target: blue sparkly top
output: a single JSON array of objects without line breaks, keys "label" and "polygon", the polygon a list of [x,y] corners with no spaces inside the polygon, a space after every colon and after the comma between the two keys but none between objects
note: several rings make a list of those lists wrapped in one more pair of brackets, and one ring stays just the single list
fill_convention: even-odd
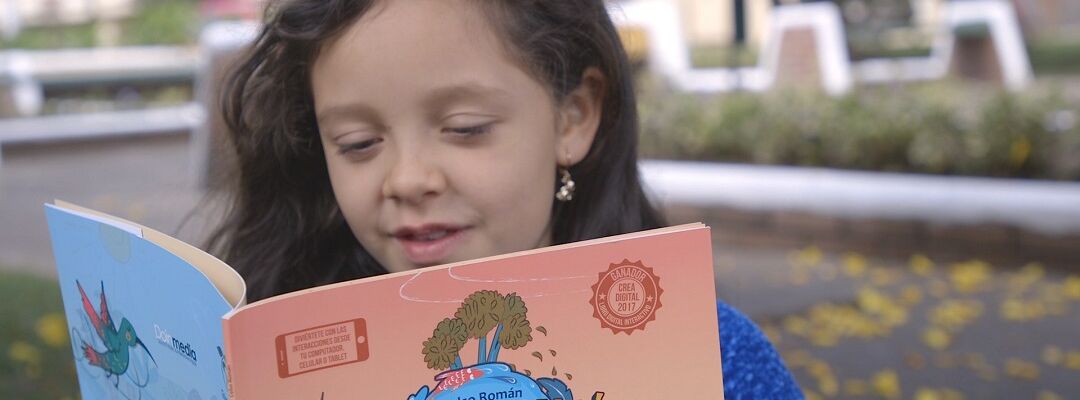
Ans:
[{"label": "blue sparkly top", "polygon": [[773,346],[756,325],[743,314],[723,302],[717,302],[717,312],[720,330],[720,337],[725,399],[729,400],[748,399],[802,399],[803,395]]}]

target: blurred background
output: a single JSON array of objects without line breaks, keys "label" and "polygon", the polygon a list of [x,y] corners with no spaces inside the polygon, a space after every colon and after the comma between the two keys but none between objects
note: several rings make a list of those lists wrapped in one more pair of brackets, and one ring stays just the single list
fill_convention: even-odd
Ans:
[{"label": "blurred background", "polygon": [[[642,128],[642,170],[650,190],[674,222],[704,221],[713,228],[718,297],[749,314],[773,340],[809,399],[1064,399],[1080,397],[1080,222],[1080,2],[1065,0],[850,0],[821,1],[721,0],[624,0],[609,4],[637,73]],[[260,0],[0,0],[0,398],[59,399],[79,397],[41,203],[59,198],[124,217],[198,244],[220,212],[218,175],[231,165],[212,103],[220,74],[232,55],[251,39],[260,14]]]}]

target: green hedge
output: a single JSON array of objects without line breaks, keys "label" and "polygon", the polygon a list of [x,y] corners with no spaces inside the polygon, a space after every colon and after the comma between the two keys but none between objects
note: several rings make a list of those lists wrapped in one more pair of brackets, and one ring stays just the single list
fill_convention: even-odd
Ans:
[{"label": "green hedge", "polygon": [[1032,41],[1027,43],[1027,50],[1034,73],[1038,75],[1059,74],[1075,74],[1080,73],[1080,40],[1072,38],[1064,39],[1045,39]]},{"label": "green hedge", "polygon": [[78,389],[70,339],[62,307],[59,287],[55,279],[43,278],[27,274],[8,272],[6,267],[0,266],[0,393],[2,398],[31,400],[42,399],[69,399],[77,397]]},{"label": "green hedge", "polygon": [[[120,45],[191,45],[197,41],[199,25],[198,2],[194,0],[142,0],[136,14],[120,23]],[[28,27],[10,40],[0,39],[0,49],[18,48],[23,49],[42,49],[91,47],[103,45],[97,36],[98,27],[94,21],[71,25]]]},{"label": "green hedge", "polygon": [[852,94],[836,98],[812,91],[785,91],[761,94],[698,95],[672,92],[649,80],[639,98],[642,121],[642,157],[825,167],[938,174],[1080,180],[1080,105],[1049,89],[1037,89],[1021,94],[949,83],[927,85],[862,88]]}]

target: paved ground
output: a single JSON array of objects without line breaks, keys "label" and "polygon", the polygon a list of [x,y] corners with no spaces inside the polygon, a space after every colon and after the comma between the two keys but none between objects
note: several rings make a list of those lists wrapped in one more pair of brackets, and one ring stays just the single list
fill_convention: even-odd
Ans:
[{"label": "paved ground", "polygon": [[0,174],[0,265],[41,274],[53,274],[51,250],[42,204],[57,198],[121,216],[187,240],[195,239],[202,226],[201,214],[195,214],[187,225],[181,225],[203,197],[190,171],[187,134],[131,141],[105,141],[27,146],[5,148]]},{"label": "paved ground", "polygon": [[1080,264],[980,261],[976,254],[964,259],[934,259],[914,253],[906,258],[824,250],[812,244],[787,249],[732,247],[716,244],[718,295],[753,317],[772,338],[810,398],[967,399],[1036,399],[1074,398],[1080,391],[1080,298]]},{"label": "paved ground", "polygon": [[[1068,398],[1080,392],[1080,293],[1080,262],[1073,260],[1005,259],[981,254],[975,247],[949,253],[930,252],[923,258],[918,248],[880,251],[835,240],[815,240],[814,235],[740,240],[739,227],[725,229],[725,221],[711,221],[716,233],[717,290],[720,297],[752,316],[773,338],[810,398],[950,399],[955,398]],[[191,214],[203,196],[192,175],[187,136],[179,135],[150,139],[6,148],[0,168],[0,266],[47,276],[53,274],[49,243],[41,205],[56,197],[128,218],[187,240],[197,240],[214,211],[205,209]],[[684,213],[672,219],[695,218]]]}]

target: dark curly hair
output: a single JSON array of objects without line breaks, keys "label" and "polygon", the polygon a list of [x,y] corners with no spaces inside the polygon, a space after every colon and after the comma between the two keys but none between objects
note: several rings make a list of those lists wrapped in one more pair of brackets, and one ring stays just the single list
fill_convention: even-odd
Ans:
[{"label": "dark curly hair", "polygon": [[[310,83],[310,70],[322,46],[332,40],[378,3],[371,0],[283,0],[270,2],[262,30],[225,79],[221,101],[222,112],[237,159],[226,215],[207,243],[209,250],[237,269],[247,279],[249,301],[324,284],[386,273],[385,269],[362,248],[347,225],[333,195],[316,122]],[[659,227],[665,223],[659,213],[651,206],[641,187],[637,165],[638,120],[629,62],[602,0],[469,0],[479,3],[512,56],[517,57],[531,75],[546,86],[557,103],[580,85],[585,68],[597,67],[607,80],[600,125],[588,155],[569,169],[578,185],[573,201],[564,203],[553,200],[552,243],[558,244]]]}]

